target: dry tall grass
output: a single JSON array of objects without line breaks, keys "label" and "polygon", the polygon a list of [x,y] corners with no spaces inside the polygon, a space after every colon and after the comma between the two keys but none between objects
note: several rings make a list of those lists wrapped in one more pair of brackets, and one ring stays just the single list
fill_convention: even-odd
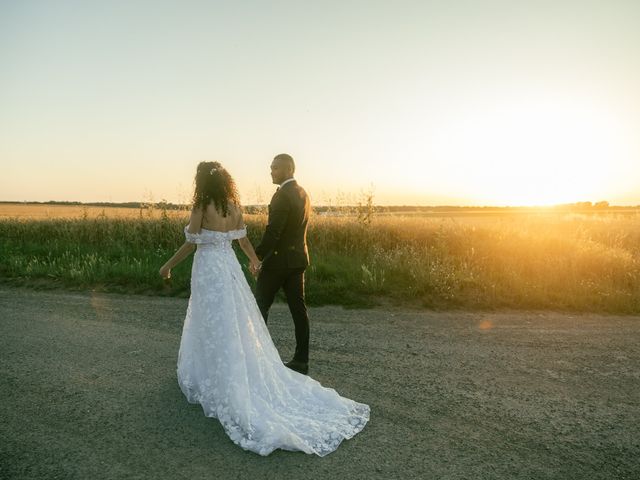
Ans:
[{"label": "dry tall grass", "polygon": [[[364,222],[355,217],[313,216],[310,223],[309,240],[312,263],[307,276],[308,299],[311,304],[373,304],[383,299],[403,305],[439,307],[555,309],[640,313],[640,215],[617,215],[582,216],[558,214],[532,215],[505,215],[501,216],[428,218],[395,216],[374,217]],[[187,212],[160,211],[146,216],[144,212],[122,217],[119,212],[106,210],[94,218],[81,212],[80,218],[30,220],[17,218],[0,220],[0,275],[4,281],[15,283],[52,282],[61,285],[138,292],[167,293],[157,274],[157,269],[183,241],[182,227],[189,221]],[[173,286],[168,293],[188,294],[189,262],[185,262],[176,272]],[[258,242],[267,220],[263,215],[246,215],[250,240]]]}]

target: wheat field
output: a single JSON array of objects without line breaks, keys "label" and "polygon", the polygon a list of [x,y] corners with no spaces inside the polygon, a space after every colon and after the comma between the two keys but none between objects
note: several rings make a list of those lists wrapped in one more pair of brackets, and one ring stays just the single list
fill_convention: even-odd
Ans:
[{"label": "wheat field", "polygon": [[[468,215],[464,216],[374,215],[365,222],[358,216],[312,215],[308,236],[311,264],[307,272],[307,299],[310,304],[371,305],[386,303],[408,306],[438,308],[540,309],[629,313],[640,313],[640,215],[547,214]],[[188,221],[188,212],[149,208],[145,209],[21,206],[0,210],[0,279],[6,283],[26,285],[185,296],[189,293],[190,260],[175,268],[172,284],[163,283],[156,271],[183,242],[183,228]],[[265,215],[245,215],[249,238],[256,244],[266,224]],[[243,253],[237,252],[242,263],[246,262]]]},{"label": "wheat field", "polygon": [[5,219],[43,220],[50,219],[76,219],[80,218],[91,219],[108,216],[110,218],[160,218],[161,214],[177,217],[184,216],[184,211],[176,210],[162,210],[151,205],[147,205],[141,208],[110,207],[78,205],[42,204],[18,203],[0,203],[0,220]]}]

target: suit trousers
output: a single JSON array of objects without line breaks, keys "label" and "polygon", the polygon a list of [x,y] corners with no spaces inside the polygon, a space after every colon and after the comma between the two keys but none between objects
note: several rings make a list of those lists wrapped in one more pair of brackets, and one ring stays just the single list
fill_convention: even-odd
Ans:
[{"label": "suit trousers", "polygon": [[309,352],[309,321],[304,296],[304,268],[284,268],[282,269],[265,269],[260,271],[256,286],[256,301],[266,324],[269,311],[277,292],[281,287],[285,294],[289,309],[293,319],[295,329],[296,349],[293,359],[299,361],[308,362]]}]

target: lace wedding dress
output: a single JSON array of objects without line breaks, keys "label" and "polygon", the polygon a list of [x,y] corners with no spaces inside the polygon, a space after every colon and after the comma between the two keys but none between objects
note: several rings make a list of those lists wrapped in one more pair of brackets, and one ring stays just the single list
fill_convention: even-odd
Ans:
[{"label": "lace wedding dress", "polygon": [[189,402],[200,404],[206,416],[217,418],[232,441],[245,449],[266,456],[275,449],[294,450],[325,456],[335,450],[343,439],[349,439],[362,430],[369,419],[369,406],[340,396],[334,389],[323,387],[319,382],[285,367],[275,347],[230,242],[246,236],[246,229],[221,232],[203,229],[200,234],[190,234],[185,227],[186,241],[197,244],[191,275],[191,292],[178,353],[177,374],[179,386]]}]

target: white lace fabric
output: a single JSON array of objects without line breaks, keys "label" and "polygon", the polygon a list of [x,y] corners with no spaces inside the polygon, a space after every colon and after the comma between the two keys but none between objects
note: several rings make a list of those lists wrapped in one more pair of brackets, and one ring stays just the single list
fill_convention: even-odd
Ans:
[{"label": "white lace fabric", "polygon": [[230,241],[242,238],[246,236],[246,227],[239,229],[227,231],[225,232],[210,230],[202,228],[200,233],[192,233],[188,232],[188,225],[184,227],[185,238],[187,242],[197,244],[216,244],[221,245],[226,242],[229,243]]},{"label": "white lace fabric", "polygon": [[218,232],[204,229],[198,234],[191,234],[184,228],[187,241],[198,245],[194,255],[191,280],[191,291],[178,354],[177,375],[180,388],[190,403],[199,403],[207,417],[217,418],[232,441],[247,450],[266,456],[276,449],[299,451],[324,456],[334,451],[344,439],[349,439],[362,430],[369,420],[370,406],[340,396],[334,389],[323,387],[319,382],[285,367],[273,342],[231,245],[231,241],[246,236],[246,229]]}]

